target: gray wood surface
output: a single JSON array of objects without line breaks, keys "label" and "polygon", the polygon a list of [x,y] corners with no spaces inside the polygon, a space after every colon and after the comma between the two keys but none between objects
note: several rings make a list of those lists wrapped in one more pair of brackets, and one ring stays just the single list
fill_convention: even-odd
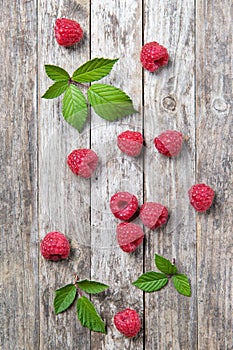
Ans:
[{"label": "gray wood surface", "polygon": [[38,185],[37,176],[38,172],[37,155],[37,117],[38,113],[37,104],[37,61],[38,57],[37,48],[37,15],[34,2],[11,4],[4,0],[1,4],[1,97],[1,208],[1,340],[1,349],[20,349],[33,348],[35,344],[39,344],[40,326],[39,310],[40,306],[39,289],[39,276],[38,249],[39,239],[38,233],[37,192]]},{"label": "gray wood surface", "polygon": [[[60,231],[64,233],[72,244],[71,257],[66,261],[56,264],[52,262],[48,263],[39,254],[40,264],[39,280],[40,284],[40,320],[47,330],[47,337],[42,325],[40,333],[40,349],[61,349],[66,348],[75,349],[77,346],[82,349],[90,349],[90,337],[89,330],[81,326],[77,319],[76,314],[75,303],[68,312],[56,316],[53,309],[54,290],[68,283],[72,283],[74,274],[77,273],[81,279],[90,278],[90,223],[89,202],[83,194],[90,194],[90,181],[81,181],[67,168],[66,157],[73,149],[85,147],[89,148],[90,139],[89,134],[89,125],[83,132],[84,138],[64,121],[61,112],[61,101],[42,100],[40,97],[48,87],[50,80],[45,77],[44,64],[53,64],[61,66],[71,74],[78,66],[89,59],[89,53],[90,37],[88,32],[90,15],[88,4],[81,6],[70,1],[58,2],[39,1],[38,6],[39,19],[38,28],[38,51],[40,55],[38,61],[38,94],[39,114],[38,123],[39,127],[38,190],[39,216],[39,233],[41,240],[48,231]],[[75,49],[65,49],[58,46],[54,38],[53,27],[56,17],[62,17],[75,18],[78,14],[80,22],[86,34],[83,43]]]},{"label": "gray wood surface", "polygon": [[[127,191],[136,195],[142,204],[143,197],[143,184],[142,157],[136,160],[123,155],[116,145],[117,135],[131,125],[138,131],[142,131],[142,118],[141,113],[124,119],[120,122],[108,124],[92,113],[91,120],[91,146],[100,156],[100,166],[92,181],[91,192],[91,273],[93,279],[105,281],[111,286],[106,298],[102,300],[97,295],[94,299],[96,306],[100,302],[102,311],[106,316],[106,320],[108,327],[108,336],[100,336],[94,333],[91,339],[91,349],[143,349],[143,333],[133,341],[123,337],[116,330],[113,324],[114,314],[126,307],[135,308],[143,317],[143,302],[142,293],[131,285],[131,281],[135,280],[143,271],[143,246],[134,254],[129,255],[118,248],[116,237],[116,227],[119,222],[110,212],[109,203],[111,196],[118,191]],[[120,88],[133,97],[135,108],[142,110],[142,72],[140,63],[137,58],[142,42],[141,34],[142,22],[142,11],[140,2],[130,1],[126,3],[124,0],[114,1],[104,0],[100,2],[93,2],[91,9],[91,36],[92,40],[91,47],[91,57],[101,57],[120,58],[110,75],[104,81]],[[122,13],[124,13],[124,19],[122,22]],[[136,38],[132,41],[131,37]]]},{"label": "gray wood surface", "polygon": [[[170,216],[167,225],[155,231],[147,230],[147,240],[145,250],[145,270],[149,271],[155,269],[153,255],[156,253],[165,257],[170,260],[175,259],[178,269],[191,277],[192,287],[192,298],[186,299],[175,292],[171,283],[159,293],[145,294],[145,349],[163,350],[168,349],[197,349],[197,332],[196,279],[196,243],[195,214],[188,202],[187,191],[195,181],[195,87],[194,72],[195,56],[194,52],[195,38],[193,15],[195,10],[193,2],[187,1],[183,5],[178,1],[162,1],[158,10],[152,1],[145,1],[144,42],[153,41],[154,33],[153,22],[157,24],[156,37],[159,43],[169,48],[170,58],[169,65],[154,76],[148,72],[144,72],[144,115],[145,135],[148,146],[145,153],[145,180],[144,200],[162,203],[168,208]],[[168,159],[156,153],[153,144],[154,137],[167,129],[180,130],[188,140],[184,144],[181,154],[177,158]],[[157,310],[151,318],[151,309]]]},{"label": "gray wood surface", "polygon": [[[233,348],[232,302],[233,298],[232,281],[232,139],[232,5],[230,0],[218,1],[181,1],[129,0],[23,1],[11,3],[3,0],[1,4],[1,158],[1,317],[1,350],[50,350],[54,349],[109,350],[115,349],[160,350],[229,350]],[[61,99],[49,100],[40,99],[50,82],[44,71],[44,64],[59,65],[71,73],[81,64],[93,57],[121,58],[109,76],[101,81],[121,88],[131,96],[139,113],[112,123],[103,121],[92,111],[81,135],[63,120],[61,112]],[[134,253],[129,255],[120,250],[116,242],[116,220],[109,211],[109,198],[117,191],[128,191],[137,195],[139,202],[156,201],[164,203],[169,208],[170,216],[167,225],[153,232],[145,228],[145,243]],[[81,326],[75,314],[75,306],[66,312],[56,316],[53,310],[54,290],[72,281],[76,272],[82,279],[91,278],[110,285],[110,289],[100,295],[91,297],[107,325],[107,335],[91,332]],[[177,294],[171,284],[158,293],[144,294],[130,284],[142,273],[154,269],[154,253],[162,254],[169,259],[175,258],[179,270],[190,277],[192,288],[191,299]],[[66,157],[74,148],[91,147],[99,156],[99,166],[91,180],[80,179],[71,173],[66,164]],[[63,231],[70,241],[72,249],[68,260],[55,263],[46,261],[41,256],[39,249],[41,239],[51,230]],[[84,40],[73,48],[66,49],[58,46],[53,33],[54,21],[59,17],[75,18],[85,30]],[[139,61],[139,55],[142,44],[153,40],[157,41],[168,48],[170,58],[168,66],[153,74],[143,70]],[[175,159],[166,159],[155,152],[153,138],[165,129],[178,129],[186,136],[181,154]],[[138,336],[131,340],[124,337],[114,328],[113,315],[125,307],[135,308],[140,314],[143,327]],[[197,214],[188,202],[187,191],[196,182],[205,182],[216,190],[214,206],[205,214]],[[116,146],[117,134],[127,129],[143,132],[146,142],[142,155],[135,159],[124,156]]]},{"label": "gray wood surface", "polygon": [[211,348],[224,349],[233,349],[232,303],[233,299],[232,274],[233,259],[232,220],[232,193],[233,187],[232,164],[232,137],[233,133],[232,110],[232,46],[226,45],[232,41],[232,17],[230,20],[230,1],[221,1],[221,6],[216,4],[207,5],[203,0],[197,10],[197,24],[198,32],[196,50],[196,62],[200,62],[196,66],[196,145],[197,149],[196,170],[197,181],[203,181],[212,185],[216,190],[216,196],[214,206],[205,216],[197,215],[197,266],[198,320],[198,344],[201,349]]}]

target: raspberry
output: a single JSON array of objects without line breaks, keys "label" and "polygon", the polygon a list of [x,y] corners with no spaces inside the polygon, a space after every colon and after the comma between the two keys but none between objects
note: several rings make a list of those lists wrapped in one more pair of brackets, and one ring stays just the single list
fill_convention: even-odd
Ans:
[{"label": "raspberry", "polygon": [[138,201],[136,197],[128,192],[118,192],[112,196],[110,200],[110,208],[115,217],[121,220],[127,221],[128,220],[135,214],[138,208]]},{"label": "raspberry", "polygon": [[157,70],[161,67],[167,65],[169,57],[168,53],[166,48],[157,43],[157,42],[153,41],[146,44],[142,47],[140,56],[140,60],[144,68],[151,72],[155,72]]},{"label": "raspberry", "polygon": [[44,258],[48,260],[57,261],[62,259],[66,259],[69,255],[70,251],[70,247],[69,243],[67,239],[62,233],[58,232],[49,232],[44,238],[41,243],[40,249],[42,254]]},{"label": "raspberry", "polygon": [[177,156],[179,153],[182,147],[183,136],[180,132],[173,130],[168,130],[158,135],[160,136],[155,137],[154,142],[154,144],[158,151],[162,154],[168,157]]},{"label": "raspberry", "polygon": [[210,208],[212,204],[214,197],[214,190],[210,187],[204,184],[197,184],[192,186],[188,192],[189,197],[191,205],[199,212],[204,212]]},{"label": "raspberry", "polygon": [[128,130],[126,131],[121,133],[117,138],[117,144],[119,148],[122,152],[127,154],[127,155],[135,157],[139,155],[141,151],[143,143],[143,137],[141,133]]},{"label": "raspberry", "polygon": [[75,174],[85,178],[90,178],[92,174],[95,170],[97,166],[98,162],[98,157],[94,151],[90,149],[78,149],[73,151],[68,155],[67,159],[67,163],[72,172]]},{"label": "raspberry", "polygon": [[82,39],[83,35],[83,31],[79,23],[73,20],[72,20],[65,18],[61,18],[56,20],[55,25],[54,32],[55,30],[55,37],[59,45],[67,47],[71,46],[78,42]]},{"label": "raspberry", "polygon": [[126,309],[122,311],[117,313],[114,317],[114,323],[119,332],[120,332],[127,337],[131,338],[136,336],[140,330],[141,326],[141,324],[140,319],[138,314],[135,310],[128,308],[126,308]]},{"label": "raspberry", "polygon": [[168,219],[168,211],[166,207],[158,203],[152,202],[146,202],[141,206],[140,213],[139,215],[141,220],[145,226],[153,230],[162,225],[166,223]]},{"label": "raspberry", "polygon": [[118,224],[116,231],[117,233],[117,239],[120,246],[123,251],[129,253],[133,252],[142,242],[144,237],[144,233],[141,227],[138,225],[131,223],[126,222]]}]

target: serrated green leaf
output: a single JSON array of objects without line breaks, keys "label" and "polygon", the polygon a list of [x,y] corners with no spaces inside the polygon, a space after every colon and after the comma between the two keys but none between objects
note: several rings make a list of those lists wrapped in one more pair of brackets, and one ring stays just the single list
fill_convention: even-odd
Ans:
[{"label": "serrated green leaf", "polygon": [[187,276],[183,274],[177,274],[173,276],[172,275],[172,279],[174,286],[179,293],[185,296],[190,297],[191,295],[191,287]]},{"label": "serrated green leaf", "polygon": [[118,60],[119,59],[109,59],[99,58],[95,58],[85,63],[81,66],[73,73],[72,80],[73,80],[80,83],[97,81],[106,76],[109,74],[113,66]]},{"label": "serrated green leaf", "polygon": [[152,292],[157,291],[164,287],[167,284],[168,280],[167,276],[164,274],[152,271],[142,274],[135,282],[131,283],[138,288],[146,292]]},{"label": "serrated green leaf", "polygon": [[65,94],[63,99],[62,112],[64,117],[66,121],[80,132],[82,129],[87,117],[87,106],[85,97],[81,91],[74,85],[70,84]]},{"label": "serrated green leaf", "polygon": [[89,300],[89,299],[84,296],[83,296],[78,299],[77,304],[77,312],[78,318],[81,323],[83,326],[88,328],[93,331],[104,333],[106,333],[106,328],[105,324],[98,313],[97,312],[94,306]]},{"label": "serrated green leaf", "polygon": [[177,269],[175,265],[174,265],[168,260],[163,257],[156,254],[155,255],[155,263],[157,268],[162,272],[168,275],[175,275],[173,274],[177,273]]},{"label": "serrated green leaf", "polygon": [[71,306],[75,299],[77,291],[76,287],[72,284],[69,284],[55,291],[54,305],[55,313],[57,314],[62,312],[69,308]]},{"label": "serrated green leaf", "polygon": [[77,282],[78,287],[84,291],[85,292],[90,294],[94,294],[102,292],[108,288],[109,288],[109,286],[99,282],[87,280],[82,280]]},{"label": "serrated green leaf", "polygon": [[58,81],[60,82],[56,82],[52,85],[49,88],[42,97],[43,98],[47,99],[51,99],[55,98],[59,96],[63,93],[68,89],[68,83],[64,81]]},{"label": "serrated green leaf", "polygon": [[130,98],[126,93],[119,89],[115,87],[109,85],[103,84],[93,84],[88,90],[88,99],[97,114],[104,119],[111,121],[115,120],[134,113],[137,112],[134,108],[132,102]]},{"label": "serrated green leaf", "polygon": [[68,82],[68,81],[70,78],[69,74],[62,68],[58,66],[52,65],[45,65],[45,69],[46,73],[50,79],[51,79],[58,82],[59,81],[64,81]]}]

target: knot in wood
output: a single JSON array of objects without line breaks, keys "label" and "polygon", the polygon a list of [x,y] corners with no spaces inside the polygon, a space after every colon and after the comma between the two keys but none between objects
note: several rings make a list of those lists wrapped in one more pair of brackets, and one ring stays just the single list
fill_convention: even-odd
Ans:
[{"label": "knot in wood", "polygon": [[176,108],[176,102],[174,98],[170,96],[167,96],[163,98],[162,103],[163,108],[170,111],[174,111]]},{"label": "knot in wood", "polygon": [[213,103],[213,107],[216,111],[223,112],[227,110],[227,104],[224,99],[220,98],[218,98],[214,100]]}]

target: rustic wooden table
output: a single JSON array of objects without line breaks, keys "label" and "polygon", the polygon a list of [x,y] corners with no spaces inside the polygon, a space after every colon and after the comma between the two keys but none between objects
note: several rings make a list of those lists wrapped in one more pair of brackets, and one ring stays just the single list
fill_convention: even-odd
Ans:
[{"label": "rustic wooden table", "polygon": [[[2,233],[1,254],[2,304],[1,349],[8,350],[114,349],[179,350],[232,350],[232,189],[231,154],[232,119],[231,22],[232,4],[230,0],[217,1],[197,0],[175,1],[135,0],[10,1],[2,0],[1,5],[1,121],[1,229]],[[44,71],[44,64],[55,64],[63,67],[71,73],[81,64],[93,57],[120,58],[109,76],[102,80],[125,90],[131,97],[139,113],[112,123],[103,121],[92,111],[81,135],[63,120],[61,112],[61,99],[45,100],[40,99],[50,83]],[[130,256],[118,248],[115,237],[116,219],[109,213],[109,197],[118,190],[126,190],[137,195],[140,201],[161,201],[169,207],[171,214],[168,224],[155,232],[145,229],[145,244]],[[75,308],[56,316],[53,310],[54,290],[72,281],[74,272],[82,278],[89,278],[109,284],[111,289],[92,299],[107,324],[107,335],[90,332],[81,326],[75,315]],[[145,294],[130,284],[141,274],[154,269],[154,253],[162,254],[169,259],[176,258],[177,267],[191,278],[192,296],[188,298],[178,294],[171,285],[157,293]],[[90,147],[99,154],[100,164],[92,180],[83,180],[73,175],[66,165],[66,156],[73,148]],[[72,248],[71,256],[68,260],[56,263],[46,261],[40,256],[39,243],[46,233],[53,230],[64,232],[70,240]],[[85,30],[85,39],[71,50],[59,47],[54,38],[53,27],[57,17],[75,18]],[[165,129],[177,129],[187,136],[181,155],[176,159],[165,159],[154,152],[153,137]],[[170,59],[168,66],[154,74],[142,70],[139,55],[142,44],[155,40],[168,48]],[[122,336],[113,326],[113,314],[125,307],[135,308],[143,320],[143,329],[135,339],[130,340]],[[214,206],[206,214],[197,214],[188,202],[187,191],[195,182],[204,182],[215,188],[216,196]],[[143,131],[146,140],[143,155],[136,159],[123,156],[116,146],[116,136],[127,128]]]}]

